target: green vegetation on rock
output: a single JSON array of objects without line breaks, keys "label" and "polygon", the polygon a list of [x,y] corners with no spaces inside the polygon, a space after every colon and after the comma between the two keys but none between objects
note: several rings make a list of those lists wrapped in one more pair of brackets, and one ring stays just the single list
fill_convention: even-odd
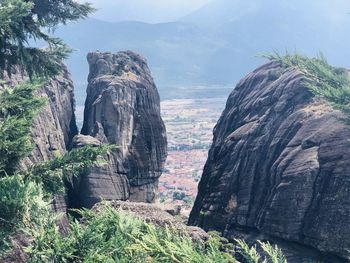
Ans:
[{"label": "green vegetation on rock", "polygon": [[[76,211],[82,216],[82,221],[71,221],[69,234],[64,236],[59,233],[57,227],[53,224],[54,220],[48,220],[48,229],[39,232],[34,242],[28,251],[31,255],[30,262],[37,263],[54,262],[117,263],[136,263],[140,262],[165,263],[200,263],[204,262],[213,263],[237,263],[241,262],[258,263],[260,259],[265,263],[283,263],[287,262],[280,249],[267,243],[259,243],[264,252],[264,256],[259,255],[255,247],[250,248],[244,241],[238,240],[235,246],[215,232],[210,233],[210,238],[206,241],[193,241],[186,231],[171,226],[165,227],[158,227],[137,218],[133,215],[116,210],[106,202],[99,211],[83,210]],[[242,262],[232,256],[235,249],[236,255]]]},{"label": "green vegetation on rock", "polygon": [[316,58],[310,58],[302,56],[298,54],[291,55],[287,53],[286,55],[281,55],[277,53],[263,55],[270,60],[279,62],[286,69],[294,68],[298,70],[306,77],[307,81],[306,85],[312,93],[321,98],[325,99],[334,108],[343,111],[348,119],[350,114],[350,86],[349,71],[345,69],[332,67],[322,55]]},{"label": "green vegetation on rock", "polygon": [[18,232],[24,232],[26,236],[36,240],[38,231],[44,232],[51,229],[47,225],[56,227],[53,212],[50,205],[53,194],[64,194],[64,184],[76,174],[91,166],[97,162],[98,156],[106,154],[110,147],[86,147],[72,151],[61,157],[48,162],[39,164],[26,171],[18,171],[11,176],[6,176],[0,179],[0,257],[5,255],[9,248],[9,238]]},{"label": "green vegetation on rock", "polygon": [[65,182],[70,182],[73,177],[97,162],[99,156],[105,154],[112,148],[111,146],[91,147],[86,147],[69,152],[63,156],[50,161],[37,164],[27,170],[21,170],[19,165],[22,159],[28,155],[32,150],[31,137],[31,126],[34,119],[43,104],[42,99],[36,97],[35,92],[40,85],[27,82],[12,89],[6,87],[0,94],[0,257],[5,255],[9,248],[9,240],[10,236],[15,234],[19,231],[24,231],[28,236],[33,237],[33,233],[38,229],[43,228],[46,218],[49,218],[52,212],[50,206],[50,200],[53,194],[64,193],[64,188]]},{"label": "green vegetation on rock", "polygon": [[67,236],[60,235],[56,228],[42,232],[35,241],[33,245],[29,250],[32,256],[32,261],[37,263],[44,262],[122,262],[182,262],[215,262],[219,263],[232,262],[236,262],[231,255],[220,250],[220,243],[217,238],[212,238],[205,242],[193,242],[186,232],[181,232],[171,227],[157,227],[153,225],[136,218],[130,214],[126,214],[114,209],[110,205],[105,205],[101,211],[80,210],[79,212],[83,218],[82,223],[73,220],[70,225],[71,229]]},{"label": "green vegetation on rock", "polygon": [[[64,194],[64,186],[85,169],[97,163],[100,156],[106,154],[112,146],[86,147],[71,151],[50,161],[37,164],[26,170],[20,170],[20,163],[32,150],[31,139],[31,124],[45,102],[36,96],[35,91],[43,85],[43,81],[34,81],[35,77],[54,77],[61,71],[61,60],[66,58],[70,50],[60,39],[52,38],[49,34],[56,26],[85,17],[93,10],[89,4],[81,4],[72,0],[1,0],[0,5],[0,76],[10,75],[18,70],[26,73],[31,80],[16,87],[5,87],[0,94],[0,262],[11,250],[11,238],[17,234],[27,237],[31,244],[26,249],[30,262],[102,262],[106,263],[121,262],[237,262],[230,253],[223,248],[221,238],[213,237],[204,242],[193,242],[185,232],[177,231],[170,227],[159,228],[126,214],[121,213],[107,206],[101,211],[77,210],[83,220],[71,220],[69,232],[65,235],[61,234],[56,223],[59,216],[52,211],[51,200],[55,194]],[[34,48],[28,44],[38,40],[43,41],[49,46],[45,49]],[[238,242],[237,255],[241,255],[240,243]]]},{"label": "green vegetation on rock", "polygon": [[35,91],[39,88],[42,83],[38,82],[31,83],[25,82],[14,89],[5,87],[0,93],[0,177],[12,175],[18,167],[20,160],[28,154],[32,150],[32,146],[30,142],[31,130],[31,126],[35,116],[44,103],[42,99],[35,96]]},{"label": "green vegetation on rock", "polygon": [[263,252],[264,257],[259,253],[256,246],[249,247],[245,241],[237,239],[236,241],[237,243],[237,247],[239,255],[241,256],[245,263],[260,263],[258,262],[267,263],[287,263],[287,261],[281,249],[280,249],[276,246],[272,246],[269,242],[265,243],[258,241],[259,244]]}]

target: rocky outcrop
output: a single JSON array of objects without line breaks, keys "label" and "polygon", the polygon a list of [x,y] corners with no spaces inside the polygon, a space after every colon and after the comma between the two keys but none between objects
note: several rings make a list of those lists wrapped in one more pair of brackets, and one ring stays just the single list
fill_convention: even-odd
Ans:
[{"label": "rocky outcrop", "polygon": [[[295,69],[283,70],[277,62],[271,62],[250,74],[239,83],[229,97],[226,108],[214,130],[214,138],[199,186],[199,192],[189,220],[189,224],[201,226],[206,230],[221,230],[229,238],[237,237],[237,232],[244,236],[253,233],[261,239],[279,239],[287,243],[316,249],[321,252],[332,254],[345,258],[349,256],[350,242],[350,168],[350,129],[344,122],[342,113],[334,110],[323,101],[317,98],[305,87],[304,76]],[[303,262],[296,260],[290,262]]]},{"label": "rocky outcrop", "polygon": [[[52,160],[55,156],[64,154],[69,149],[73,137],[78,133],[75,121],[74,106],[75,108],[74,93],[74,87],[67,68],[62,63],[62,74],[48,81],[45,86],[38,90],[37,95],[45,99],[46,103],[42,110],[39,113],[32,126],[32,136],[33,150],[29,156],[22,161],[21,168],[27,168],[42,161]],[[5,257],[0,258],[0,262],[9,263],[29,262],[29,255],[25,249],[30,246],[32,239],[25,233],[20,231],[10,237],[11,250]],[[57,219],[57,224],[61,233],[65,235],[68,231],[68,218],[65,214],[67,210],[66,196],[62,195],[55,195],[52,199],[51,206],[54,212],[61,215]],[[27,80],[26,75],[19,72],[19,70],[15,70],[10,77],[5,74],[4,79],[6,85],[13,87]]]},{"label": "rocky outcrop", "polygon": [[[78,133],[75,120],[74,107],[75,107],[74,94],[74,87],[69,73],[65,65],[62,64],[62,73],[58,76],[47,82],[47,84],[38,91],[37,95],[44,98],[46,103],[42,110],[39,113],[33,124],[32,131],[32,139],[34,148],[31,154],[23,160],[22,165],[25,168],[42,161],[50,160],[56,156],[64,154],[70,145],[73,137]],[[4,79],[9,86],[14,86],[19,84],[27,79],[27,77],[17,69],[12,73],[11,77],[5,75]]]},{"label": "rocky outcrop", "polygon": [[72,139],[78,132],[76,124],[74,111],[75,107],[74,94],[74,87],[68,71],[64,65],[63,68],[63,73],[59,76],[49,81],[39,92],[39,96],[44,97],[47,101],[45,106],[36,119],[32,128],[33,140],[35,147],[31,155],[24,162],[26,166],[34,164],[38,162],[50,160],[56,156],[64,154],[71,144]]},{"label": "rocky outcrop", "polygon": [[140,56],[132,52],[128,51],[115,54],[97,52],[88,54],[88,60],[90,68],[90,73],[88,79],[87,98],[85,103],[84,120],[82,135],[91,136],[79,139],[91,141],[92,136],[102,143],[116,145],[120,147],[105,158],[108,159],[105,165],[95,167],[86,174],[80,178],[79,184],[75,187],[75,193],[80,193],[77,199],[81,200],[82,206],[89,207],[101,199],[110,200],[127,200],[145,202],[154,202],[158,186],[158,181],[165,163],[167,145],[165,127],[160,115],[160,102],[159,95],[145,60]]},{"label": "rocky outcrop", "polygon": [[[90,208],[95,204],[102,200],[127,200],[130,195],[130,188],[128,179],[125,174],[118,174],[116,170],[118,164],[114,153],[110,152],[106,156],[100,157],[99,163],[93,167],[90,168],[80,176],[74,179],[72,187],[68,191],[69,199],[71,207],[83,207]],[[94,146],[98,146],[102,144],[99,140],[91,136],[78,135],[73,138],[73,148],[79,148],[87,145]]]}]

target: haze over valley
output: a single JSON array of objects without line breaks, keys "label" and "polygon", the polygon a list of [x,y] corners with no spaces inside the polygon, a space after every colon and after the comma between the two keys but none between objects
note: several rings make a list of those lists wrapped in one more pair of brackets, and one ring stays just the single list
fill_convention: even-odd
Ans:
[{"label": "haze over valley", "polygon": [[[199,9],[175,20],[156,24],[137,21],[125,21],[119,22],[101,21],[105,17],[112,18],[103,14],[95,18],[68,25],[57,30],[56,34],[66,40],[69,45],[76,50],[68,61],[68,65],[71,70],[76,87],[77,101],[78,105],[82,105],[84,100],[87,81],[88,67],[85,56],[88,52],[97,50],[106,51],[132,50],[141,54],[147,59],[162,98],[169,98],[169,91],[182,87],[189,89],[193,86],[201,85],[208,86],[228,86],[233,88],[239,79],[265,61],[259,55],[270,52],[279,51],[298,52],[305,55],[314,56],[321,52],[326,56],[330,63],[345,67],[350,67],[349,62],[346,58],[350,55],[350,36],[347,30],[350,26],[350,17],[348,13],[350,9],[350,2],[343,0],[328,1],[308,0],[299,0],[291,2],[284,0],[253,1],[233,0],[213,0]],[[118,10],[113,9],[115,19],[118,20]],[[227,92],[219,95],[227,96]]]}]

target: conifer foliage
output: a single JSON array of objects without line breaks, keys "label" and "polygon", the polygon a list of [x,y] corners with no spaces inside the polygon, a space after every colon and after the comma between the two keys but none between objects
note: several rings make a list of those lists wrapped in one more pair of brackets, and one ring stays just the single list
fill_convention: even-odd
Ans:
[{"label": "conifer foliage", "polygon": [[35,96],[34,95],[35,90],[39,88],[42,83],[38,82],[34,83],[25,82],[14,89],[10,88],[5,88],[0,94],[0,177],[13,175],[16,170],[21,159],[27,155],[31,151],[32,147],[30,141],[31,127],[34,117],[45,101]]},{"label": "conifer foliage", "polygon": [[[57,38],[51,37],[49,33],[53,31],[58,25],[84,18],[93,10],[90,4],[81,4],[72,0],[1,0],[0,5],[0,73],[6,71],[11,74],[13,68],[19,65],[30,77],[39,76],[51,77],[59,73],[60,69],[61,61],[68,56],[70,50],[62,40]],[[47,44],[47,48],[43,49],[31,46],[36,41],[42,41]]]}]

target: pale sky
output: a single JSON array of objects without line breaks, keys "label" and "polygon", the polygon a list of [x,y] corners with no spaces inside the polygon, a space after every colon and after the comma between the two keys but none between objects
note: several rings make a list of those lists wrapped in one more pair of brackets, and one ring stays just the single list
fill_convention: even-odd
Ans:
[{"label": "pale sky", "polygon": [[[194,11],[212,0],[86,0],[88,2],[92,3],[99,10],[91,17],[109,21],[118,21],[133,20],[152,23],[167,22],[174,21]],[[78,2],[85,2],[85,0],[80,0]]]}]

